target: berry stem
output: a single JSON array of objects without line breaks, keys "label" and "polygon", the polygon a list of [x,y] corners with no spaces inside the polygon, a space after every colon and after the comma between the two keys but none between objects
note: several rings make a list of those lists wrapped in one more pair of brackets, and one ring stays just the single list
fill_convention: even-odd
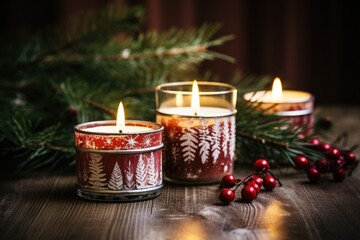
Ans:
[{"label": "berry stem", "polygon": [[343,145],[346,145],[347,143],[348,133],[346,132],[344,132],[340,134],[331,144],[331,145],[336,146],[338,143],[339,145],[342,139],[343,141]]},{"label": "berry stem", "polygon": [[237,183],[236,187],[232,190],[235,191],[236,191],[242,184],[248,180],[253,176],[257,174],[258,173],[253,173],[251,174],[238,182]]},{"label": "berry stem", "polygon": [[269,170],[270,171],[268,171],[270,175],[276,179],[280,187],[284,186],[283,185],[279,179]]},{"label": "berry stem", "polygon": [[357,144],[353,145],[350,149],[350,151],[353,151],[360,146],[358,145],[360,144]]}]

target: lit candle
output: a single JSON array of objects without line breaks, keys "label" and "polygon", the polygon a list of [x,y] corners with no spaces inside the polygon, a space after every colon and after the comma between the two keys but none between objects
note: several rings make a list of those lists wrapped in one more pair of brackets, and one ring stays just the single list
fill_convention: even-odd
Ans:
[{"label": "lit candle", "polygon": [[82,130],[84,131],[96,133],[108,133],[112,134],[117,133],[138,133],[142,132],[151,131],[152,129],[153,128],[137,125],[126,125],[124,108],[122,102],[120,102],[118,108],[117,114],[116,125],[106,125],[90,127]]},{"label": "lit candle", "polygon": [[231,173],[233,169],[233,162],[235,158],[235,124],[236,102],[237,91],[233,86],[222,83],[193,81],[189,82],[169,83],[158,86],[156,90],[157,110],[157,123],[164,125],[164,148],[163,152],[164,156],[163,164],[164,178],[169,181],[177,183],[184,183],[197,184],[218,182],[225,173]]},{"label": "lit candle", "polygon": [[74,127],[75,137],[76,159],[77,185],[77,193],[80,197],[91,200],[102,201],[134,201],[152,198],[158,196],[163,185],[162,180],[162,137],[163,127],[157,123],[134,120],[129,120],[125,121],[125,113],[121,102],[118,109],[117,121],[110,120],[82,123]]},{"label": "lit candle", "polygon": [[282,87],[281,80],[275,77],[271,91],[264,91],[250,92],[245,94],[244,97],[245,100],[255,103],[261,103],[256,106],[262,109],[266,109],[266,113],[272,113],[280,116],[284,119],[288,120],[289,124],[294,127],[301,126],[307,126],[308,130],[303,133],[308,134],[312,133],[312,128],[314,124],[313,110],[314,106],[314,98],[312,94],[308,92],[293,90],[283,90]]}]

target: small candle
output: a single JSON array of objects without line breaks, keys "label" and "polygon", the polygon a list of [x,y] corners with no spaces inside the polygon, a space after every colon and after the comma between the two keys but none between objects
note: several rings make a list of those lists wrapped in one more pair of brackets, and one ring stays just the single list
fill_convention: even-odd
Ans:
[{"label": "small candle", "polygon": [[156,123],[134,120],[129,120],[125,121],[125,113],[121,102],[119,105],[117,120],[101,121],[82,123],[74,127],[75,137],[77,184],[77,194],[81,197],[85,199],[100,201],[116,201],[121,202],[134,201],[148,199],[158,196],[163,185],[162,180],[162,135],[163,127]]},{"label": "small candle", "polygon": [[266,110],[266,113],[272,113],[280,116],[289,122],[290,126],[294,127],[303,126],[308,126],[308,130],[303,133],[306,134],[311,134],[314,123],[313,109],[314,107],[314,98],[312,94],[308,92],[293,90],[283,90],[282,87],[281,81],[279,78],[275,78],[273,82],[272,91],[263,91],[251,92],[244,94],[243,98],[248,101],[255,103],[261,103],[256,105],[260,109]]},{"label": "small candle", "polygon": [[150,131],[153,129],[152,128],[141,126],[132,126],[126,125],[124,108],[122,102],[120,102],[119,105],[117,115],[116,125],[96,126],[83,129],[83,131],[97,133],[108,133],[112,134],[119,133],[138,133],[143,132]]},{"label": "small candle", "polygon": [[157,122],[164,126],[164,158],[163,162],[164,166],[164,178],[169,181],[177,183],[194,184],[213,183],[219,181],[224,174],[233,172],[233,162],[235,158],[235,136],[236,132],[235,127],[236,100],[237,90],[232,86],[224,83],[204,82],[195,82],[184,82],[163,84],[157,87],[156,91],[157,105]]}]

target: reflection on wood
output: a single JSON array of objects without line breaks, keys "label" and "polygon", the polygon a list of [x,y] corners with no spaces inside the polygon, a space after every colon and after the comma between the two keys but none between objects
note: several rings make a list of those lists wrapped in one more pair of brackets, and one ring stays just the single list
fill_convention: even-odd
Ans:
[{"label": "reflection on wood", "polygon": [[[218,203],[218,185],[198,186],[178,186],[166,184],[160,197],[151,200],[129,203],[100,203],[81,200],[76,196],[75,189],[76,176],[72,173],[52,175],[44,173],[18,179],[11,179],[0,182],[0,225],[1,239],[145,239],[149,240],[174,239],[208,240],[225,239],[360,239],[360,206],[359,202],[360,190],[360,170],[358,167],[351,177],[346,178],[343,183],[333,182],[331,175],[325,175],[317,185],[308,183],[305,173],[289,169],[274,172],[281,178],[284,187],[275,188],[272,192],[262,191],[253,203],[243,203],[238,199],[226,207]],[[349,130],[349,143],[357,143],[360,130],[358,123],[360,116],[360,109],[345,110],[336,108],[332,110],[327,108],[325,113],[332,113],[337,126],[333,134]],[[252,170],[236,166],[240,170],[235,173],[238,177],[248,175]],[[237,197],[241,196],[239,191]]]}]

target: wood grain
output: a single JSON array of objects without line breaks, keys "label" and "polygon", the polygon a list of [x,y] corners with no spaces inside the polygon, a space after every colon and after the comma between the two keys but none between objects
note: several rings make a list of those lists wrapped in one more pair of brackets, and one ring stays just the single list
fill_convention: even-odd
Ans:
[{"label": "wood grain", "polygon": [[[52,174],[44,173],[0,182],[0,239],[157,239],[235,239],[360,239],[360,170],[356,169],[352,176],[339,183],[333,181],[331,175],[325,175],[319,184],[308,184],[305,174],[291,169],[283,169],[275,172],[281,179],[284,186],[271,192],[262,191],[253,203],[234,202],[228,206],[222,206],[218,201],[218,185],[200,186],[179,186],[166,184],[159,197],[151,200],[131,203],[102,203],[86,201],[78,198],[75,192],[75,174],[69,173]],[[356,108],[343,109],[335,107],[322,109],[322,114],[332,116],[336,125],[332,137],[343,131],[349,131],[349,143],[358,143],[360,134],[360,109]],[[251,169],[246,169],[238,165],[236,175],[240,177],[251,173]]]}]

